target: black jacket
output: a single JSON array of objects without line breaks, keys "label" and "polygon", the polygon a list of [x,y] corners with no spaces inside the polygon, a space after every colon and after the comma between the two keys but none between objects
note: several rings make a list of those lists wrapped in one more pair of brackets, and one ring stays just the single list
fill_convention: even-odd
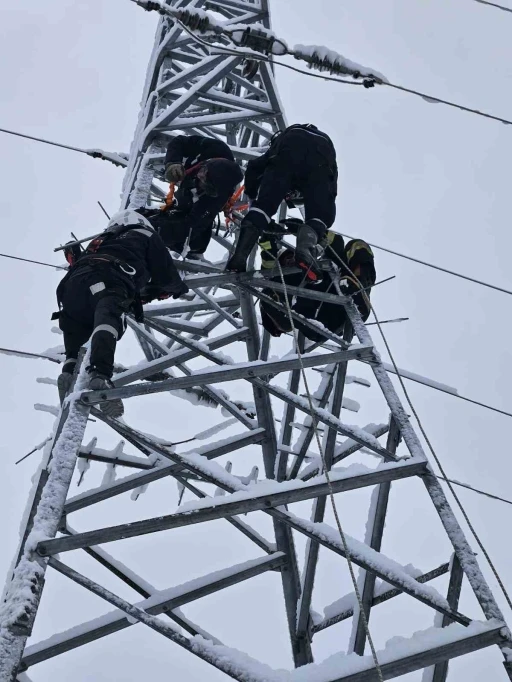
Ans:
[{"label": "black jacket", "polygon": [[88,264],[95,265],[102,265],[101,256],[107,256],[105,266],[110,261],[118,273],[138,291],[149,282],[163,290],[179,281],[180,277],[172,258],[161,238],[153,229],[139,225],[123,227],[118,235],[106,235],[105,239],[93,253],[87,251],[69,271],[59,288],[64,285],[65,281],[82,267]]},{"label": "black jacket", "polygon": [[187,169],[200,162],[215,158],[220,158],[234,161],[234,157],[232,152],[228,145],[223,141],[192,134],[191,136],[177,136],[169,143],[166,154],[165,165],[172,163],[181,163]]},{"label": "black jacket", "polygon": [[[311,124],[296,124],[277,134],[272,138],[269,149],[259,157],[250,161],[247,166],[245,176],[245,194],[252,199],[256,198],[263,175],[269,164],[280,152],[290,135],[298,132],[303,138],[301,145],[306,144],[311,145],[323,158],[332,171],[334,182],[337,182],[337,175],[336,152],[333,144],[329,136]],[[294,164],[294,159],[290,157],[290,163]]]}]

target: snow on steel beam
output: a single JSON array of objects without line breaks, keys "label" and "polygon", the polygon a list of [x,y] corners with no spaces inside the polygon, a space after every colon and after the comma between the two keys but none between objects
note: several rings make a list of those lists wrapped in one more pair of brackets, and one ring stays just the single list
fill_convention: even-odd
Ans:
[{"label": "snow on steel beam", "polygon": [[[391,486],[391,482],[387,482],[378,486],[373,493],[368,520],[366,527],[366,541],[369,547],[380,553],[381,548]],[[367,636],[366,632],[370,617],[375,588],[376,577],[372,572],[365,571],[359,579],[363,584],[361,595],[362,607],[355,616],[352,627],[354,635],[351,639],[354,653],[364,656]],[[396,453],[400,440],[400,431],[395,419],[391,419],[386,448],[390,452]],[[450,604],[451,609],[456,611],[457,605]]]},{"label": "snow on steel beam", "polygon": [[[481,570],[472,550],[437,478],[430,474],[426,474],[422,479],[456,553],[457,557],[486,618],[504,620],[503,615]],[[385,369],[380,361],[371,364],[374,375],[379,384],[393,415],[399,426],[403,439],[412,455],[427,461],[423,448],[416,433],[411,424]],[[345,307],[348,316],[361,343],[373,343],[367,328],[362,321],[353,302],[349,300]],[[512,648],[512,634],[507,630],[507,644],[502,648],[507,649]],[[512,668],[507,671],[512,681]]]},{"label": "snow on steel beam", "polygon": [[[125,477],[106,486],[101,486],[97,489],[93,489],[68,499],[64,507],[64,514],[69,514],[101,501],[108,499],[152,482],[184,471],[185,467],[179,464],[174,464],[155,467],[150,471]],[[197,452],[208,459],[214,459],[261,441],[265,436],[264,429],[259,428],[248,432],[207,446],[199,447]],[[136,440],[136,432],[129,433],[125,425],[120,425],[123,429],[123,435],[132,435]]]},{"label": "snow on steel beam", "polygon": [[[436,641],[432,641],[434,636],[431,630],[425,631],[425,638],[422,642],[421,633],[416,633],[415,639],[405,640],[400,645],[376,652],[384,680],[388,680],[408,673],[494,645],[503,643],[502,629],[505,623],[498,621],[492,621],[484,623],[475,621],[467,628],[463,628],[459,625],[451,625],[445,633],[445,637],[440,638]],[[365,658],[357,657],[359,661],[347,661],[347,668],[367,668],[356,672],[343,672],[339,675],[334,677],[328,676],[321,678],[330,682],[374,682],[377,678],[376,668]]]},{"label": "snow on steel beam", "polygon": [[205,58],[195,63],[195,65],[164,81],[155,90],[161,95],[165,94],[168,90],[181,88],[192,80],[209,72],[214,68],[220,65],[225,59],[223,56],[206,56]]},{"label": "snow on steel beam", "polygon": [[[72,478],[89,415],[89,409],[75,399],[69,399],[62,408],[53,440],[47,447],[45,461],[39,472],[27,518],[17,562],[9,582],[0,611],[0,682],[9,682],[15,678],[27,638],[31,633],[43,590],[47,563],[35,552],[35,545],[42,536],[54,538],[58,530],[66,497]],[[83,350],[76,365],[73,383],[79,390],[87,382]]]},{"label": "snow on steel beam", "polygon": [[[357,599],[355,593],[352,592],[324,609],[324,619],[316,623],[311,627],[314,634],[354,616]],[[421,583],[426,583],[448,573],[450,569],[450,565],[446,563],[433,570],[416,577],[416,580]],[[394,588],[378,594],[373,597],[372,608],[402,594],[401,590]]]},{"label": "snow on steel beam", "polygon": [[[334,464],[336,464],[360,450],[363,446],[351,439],[347,439],[344,443],[336,448],[334,459]],[[321,473],[322,465],[320,457],[314,461],[309,463],[297,476],[300,480],[307,481]],[[389,426],[384,424],[380,425],[370,424],[362,428],[376,438],[380,437],[388,432]]]},{"label": "snow on steel beam", "polygon": [[[180,301],[175,304],[165,305],[150,305],[144,307],[144,314],[146,318],[160,317],[191,312],[197,312],[211,310],[211,305],[204,301],[194,301],[190,302]],[[220,298],[209,297],[218,306],[222,308],[226,308],[239,305],[238,297],[232,296]]]},{"label": "snow on steel beam", "polygon": [[52,559],[52,567],[95,594],[124,612],[131,618],[144,624],[197,656],[240,682],[253,682],[255,678],[240,671],[240,666],[225,656],[226,647],[220,646],[202,638],[186,638],[176,627],[164,622],[156,616],[151,615],[139,608],[132,605],[108,590],[58,561]]},{"label": "snow on steel beam", "polygon": [[[356,346],[349,349],[332,353],[308,355],[301,359],[296,357],[269,362],[263,362],[257,361],[223,366],[219,368],[215,367],[195,373],[189,377],[180,377],[147,384],[139,384],[101,391],[87,391],[82,393],[81,400],[88,405],[105,401],[144,395],[187,388],[204,384],[211,384],[278,374],[298,368],[302,365],[306,368],[325,365],[353,359],[361,359],[370,358],[373,353],[373,347]],[[137,373],[142,376],[150,374],[147,369],[142,369]],[[155,360],[150,366],[153,368]]]},{"label": "snow on steel beam", "polygon": [[[273,484],[270,491],[270,483],[263,486],[264,490],[248,489],[243,486],[230,496],[214,499],[205,503],[194,503],[195,509],[179,511],[174,514],[87,532],[68,538],[60,538],[39,543],[38,552],[44,556],[121,539],[195,524],[230,516],[261,510],[267,510],[284,505],[311,499],[328,494],[329,487],[323,476],[304,484],[297,481]],[[426,470],[425,462],[410,461],[402,464],[382,464],[374,470],[369,470],[361,465],[353,465],[343,472],[332,472],[331,477],[333,491],[337,493],[378,484],[390,480],[394,480],[424,474]],[[198,469],[192,464],[188,464],[191,471],[195,470],[206,479],[225,488],[226,482],[211,475],[205,475],[202,469]],[[304,533],[304,528],[301,526],[297,529]]]},{"label": "snow on steel beam", "polygon": [[[165,590],[158,590],[153,595],[134,605],[152,615],[162,614],[266,572],[279,568],[285,562],[285,555],[279,551],[274,554],[228,567]],[[63,653],[127,628],[133,624],[122,611],[116,610],[30,646],[24,651],[23,664],[29,667]],[[52,559],[49,564],[57,570],[61,569],[62,564]]]},{"label": "snow on steel beam", "polygon": [[[447,616],[451,620],[466,626],[470,624],[471,620],[462,614],[451,609],[446,599],[439,594],[434,588],[421,584],[405,571],[401,565],[380,553],[370,548],[366,544],[346,535],[346,539],[351,559],[353,563],[373,573],[378,577],[426,605]],[[293,528],[310,538],[316,540],[325,547],[330,549],[341,556],[346,557],[345,550],[338,531],[324,523],[315,523],[309,520],[297,517],[289,512],[273,509],[272,514],[280,517]],[[53,540],[53,544],[61,540]]]},{"label": "snow on steel beam", "polygon": [[[119,387],[124,386],[132,382],[145,378],[182,363],[186,362],[199,356],[200,354],[199,350],[192,350],[187,348],[183,348],[169,353],[165,356],[158,358],[143,365],[138,365],[134,368],[118,374],[114,378],[114,386]],[[247,328],[241,328],[212,339],[207,339],[203,346],[211,350],[216,350],[239,340],[243,340],[248,332]]]},{"label": "snow on steel beam", "polygon": [[[188,117],[186,115],[173,119],[172,123],[166,124],[166,130],[184,130],[198,125],[205,126],[212,126],[219,123],[234,124],[256,120],[266,121],[272,115],[268,113],[257,113],[253,111],[245,110],[235,112],[227,113],[213,113],[206,115],[195,115]],[[156,132],[160,131],[157,127]]]},{"label": "snow on steel beam", "polygon": [[369,433],[358,427],[345,424],[338,419],[334,417],[326,410],[315,407],[311,410],[309,403],[306,399],[295,395],[286,389],[276,385],[268,383],[256,378],[251,381],[258,382],[272,395],[288,403],[294,404],[299,410],[309,415],[313,415],[316,420],[329,426],[336,428],[339,433],[350,438],[381,456],[387,461],[398,461],[398,458],[381,446],[377,439]]},{"label": "snow on steel beam", "polygon": [[[285,526],[273,519],[274,532],[277,549],[283,551],[287,557],[286,569],[281,571],[282,586],[292,653],[295,666],[303,665],[313,661],[313,657],[310,643],[307,639],[297,637],[295,631],[296,607],[300,592],[300,578],[296,553],[292,533],[289,527]],[[262,443],[262,451],[266,475],[268,479],[274,479],[279,471],[276,467],[277,445],[274,416],[269,395],[260,385],[253,385],[253,392],[258,421],[266,430],[269,435],[268,439]],[[251,332],[246,342],[248,360],[257,360],[260,354],[261,346],[253,299],[247,292],[241,291],[240,297],[242,316],[244,322]]]},{"label": "snow on steel beam", "polygon": [[183,113],[194,100],[200,91],[212,87],[224,78],[240,61],[240,57],[223,57],[221,61],[206,75],[201,78],[194,84],[180,97],[171,106],[164,109],[146,128],[144,134],[145,140],[158,129],[167,128],[178,117]]},{"label": "snow on steel beam", "polygon": [[[297,610],[297,635],[310,636],[309,631],[311,624],[310,610],[317,567],[320,545],[315,541],[309,538],[306,548],[306,552],[302,577],[301,594]],[[347,362],[337,364],[333,395],[330,404],[330,412],[335,418],[339,418],[342,406],[347,368]],[[329,472],[332,467],[337,434],[337,429],[330,427],[325,442],[323,459],[326,468]],[[313,522],[322,522],[324,518],[327,500],[325,496],[316,499],[313,504],[312,518]],[[345,339],[348,343],[352,337],[352,331],[349,324],[345,331]]]}]

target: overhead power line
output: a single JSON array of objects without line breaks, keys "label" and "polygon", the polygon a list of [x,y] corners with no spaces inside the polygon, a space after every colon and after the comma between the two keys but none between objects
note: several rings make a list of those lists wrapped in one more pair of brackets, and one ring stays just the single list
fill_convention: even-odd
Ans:
[{"label": "overhead power line", "polygon": [[0,253],[0,257],[4,257],[6,258],[29,263],[38,264],[43,266],[50,267],[53,269],[66,269],[66,266],[62,266],[49,264],[45,262],[42,262],[24,258],[7,254]]},{"label": "overhead power line", "polygon": [[[237,27],[228,27],[218,22],[211,16],[188,9],[184,10],[171,7],[158,0],[130,0],[148,11],[156,11],[178,23],[193,39],[211,49],[219,49],[228,54],[235,54],[252,60],[269,62],[289,68],[294,68],[275,60],[274,56],[292,56],[307,63],[309,68],[332,74],[352,77],[368,89],[376,85],[385,86],[417,96],[430,103],[438,103],[491,120],[512,126],[512,120],[473,108],[388,81],[384,76],[364,67],[354,64],[341,55],[333,51],[322,50],[316,47],[296,46],[291,50],[284,40],[277,38],[272,32],[265,29],[249,27],[242,31]],[[244,48],[246,51],[215,46],[199,37],[196,32],[211,33],[226,38],[236,46]],[[347,84],[350,81],[302,72],[307,74]],[[479,2],[492,5],[501,9],[507,9],[499,5],[477,0]]]},{"label": "overhead power line", "polygon": [[496,3],[490,2],[487,0],[473,0],[478,3],[486,5],[499,9],[506,12],[512,13],[512,8],[506,7],[502,5]]},{"label": "overhead power line", "polygon": [[37,137],[6,129],[0,128],[0,132],[27,139],[45,144],[62,148],[85,154],[91,157],[109,161],[115,165],[120,167],[124,167],[127,165],[127,161],[123,157],[118,154],[103,151],[99,149],[84,149],[69,145]]},{"label": "overhead power line", "polygon": [[[462,274],[450,270],[430,263],[381,246],[368,242],[371,247],[391,254],[431,268],[480,285],[512,296],[512,291]],[[341,233],[345,238],[354,239],[349,235]]]}]

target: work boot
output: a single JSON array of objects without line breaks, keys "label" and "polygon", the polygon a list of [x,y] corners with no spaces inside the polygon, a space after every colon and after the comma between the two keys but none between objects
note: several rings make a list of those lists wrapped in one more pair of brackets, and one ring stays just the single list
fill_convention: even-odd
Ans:
[{"label": "work boot", "polygon": [[72,373],[66,372],[62,372],[59,376],[57,380],[57,384],[59,396],[61,407],[67,394],[71,386],[73,377]]},{"label": "work boot", "polygon": [[297,236],[297,241],[295,255],[296,265],[306,272],[306,277],[310,283],[316,284],[322,281],[322,270],[318,267],[317,256],[317,245],[319,238],[318,232],[306,223],[300,226]]},{"label": "work boot", "polygon": [[[90,377],[88,385],[88,389],[94,391],[108,390],[114,388],[114,386],[109,378],[93,369],[89,373]],[[112,418],[120,418],[124,413],[124,406],[120,399],[99,403],[99,409],[106,415]]]},{"label": "work boot", "polygon": [[235,251],[228,261],[226,267],[226,271],[230,271],[239,273],[246,272],[247,266],[247,261],[260,236],[260,230],[250,221],[245,218],[242,222],[239,236]]}]

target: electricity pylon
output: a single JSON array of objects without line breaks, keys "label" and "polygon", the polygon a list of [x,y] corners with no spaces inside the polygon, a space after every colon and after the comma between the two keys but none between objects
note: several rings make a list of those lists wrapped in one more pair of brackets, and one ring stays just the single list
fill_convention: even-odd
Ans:
[{"label": "electricity pylon", "polygon": [[[343,338],[329,332],[329,349],[316,352],[299,336],[300,353],[269,359],[269,334],[260,335],[255,306],[264,289],[285,290],[281,282],[253,272],[235,276],[210,263],[179,262],[194,298],[148,308],[144,325],[128,320],[146,361],[115,374],[115,388],[104,393],[84,391],[83,355],[78,365],[72,399],[64,405],[29,500],[19,552],[8,582],[0,620],[0,682],[16,680],[41,662],[62,654],[61,666],[66,666],[65,652],[141,622],[233,678],[245,682],[281,679],[277,674],[224,645],[186,618],[178,607],[271,570],[280,576],[294,667],[313,663],[313,635],[349,618],[354,622],[347,656],[323,673],[322,680],[360,682],[393,678],[424,668],[424,682],[444,682],[450,659],[496,644],[505,655],[505,670],[512,681],[509,653],[512,649],[509,629],[440,485],[430,469],[424,451],[355,306],[349,297],[288,286],[286,292],[340,305],[349,318]],[[196,134],[226,140],[241,163],[259,155],[275,132],[286,126],[271,63],[253,61],[217,45],[213,50],[165,16],[159,23],[144,90],[142,107],[124,181],[123,206],[138,207],[165,196],[161,184],[165,146],[173,134]],[[258,557],[172,591],[151,593],[148,583],[108,555],[101,545],[153,533],[156,543],[162,531],[223,518],[260,550]],[[234,437],[202,446],[201,456],[188,454],[145,432],[142,427],[107,418],[95,405],[105,400],[166,393],[182,390],[201,395],[230,413],[240,430]],[[450,560],[436,569],[415,576],[380,552],[392,481],[420,478],[425,487],[425,500],[434,507],[454,552]],[[167,515],[74,533],[68,519],[73,513],[171,476],[200,499],[197,505]],[[84,623],[81,628],[26,647],[41,600],[48,566],[117,608],[113,617]],[[366,656],[371,609],[402,594],[434,612],[436,629],[398,648],[377,652],[377,663]],[[311,607],[320,549],[347,558],[360,569],[358,592],[323,619],[315,618]],[[385,424],[360,428],[344,423],[339,414],[349,403],[345,395],[348,363],[369,365],[387,406]],[[328,497],[364,488],[373,489],[365,540],[357,541],[324,524]],[[181,9],[209,9],[230,23],[270,27],[268,0],[169,0],[168,5]],[[135,474],[73,497],[68,492],[78,459],[95,460],[139,470]],[[85,551],[144,599],[137,607],[64,563],[67,551]],[[246,479],[221,470],[210,460],[256,445],[261,448],[266,485],[254,485],[254,471]],[[83,442],[90,415],[120,434],[142,457],[127,456],[119,447],[113,454]],[[483,623],[458,611],[459,598],[465,577],[484,614]],[[255,406],[247,406],[222,389],[239,381],[251,387]],[[274,539],[265,539],[242,514],[271,516]],[[319,370],[321,380],[310,404],[300,395],[308,371]],[[445,574],[450,576],[447,598],[426,583]],[[339,469],[335,465],[356,454],[369,461],[355,469]],[[311,519],[294,514],[292,504],[312,501]],[[305,556],[300,562],[294,541],[300,536],[307,538]],[[243,362],[230,362],[218,349],[244,355]],[[323,458],[315,449],[315,430],[322,430]],[[199,357],[207,364],[193,371],[188,364]],[[230,249],[231,241],[217,235],[221,247]],[[220,499],[212,494],[211,485],[225,493]],[[376,591],[377,577],[389,585]],[[228,296],[215,296],[216,289],[227,289]]]}]

